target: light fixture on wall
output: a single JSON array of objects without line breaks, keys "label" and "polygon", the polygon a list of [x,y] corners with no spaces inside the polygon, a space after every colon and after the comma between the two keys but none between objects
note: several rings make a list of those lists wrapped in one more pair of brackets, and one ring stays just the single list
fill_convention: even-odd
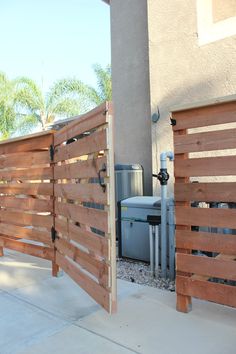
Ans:
[{"label": "light fixture on wall", "polygon": [[151,118],[153,123],[157,123],[160,118],[160,114],[159,107],[157,107],[157,112],[153,113]]}]

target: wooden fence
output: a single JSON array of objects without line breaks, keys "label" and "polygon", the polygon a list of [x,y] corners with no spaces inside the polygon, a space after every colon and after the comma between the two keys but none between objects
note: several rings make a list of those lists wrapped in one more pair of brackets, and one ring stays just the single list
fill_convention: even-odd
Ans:
[{"label": "wooden fence", "polygon": [[53,275],[57,274],[59,266],[76,282],[101,305],[110,313],[116,311],[116,255],[115,222],[114,171],[113,132],[112,110],[111,103],[106,103],[81,117],[57,132],[50,132],[4,142],[0,144],[0,207],[0,246],[51,260],[53,264]]},{"label": "wooden fence", "polygon": [[[44,134],[38,134],[5,142],[0,142],[0,238],[1,252],[3,255],[3,247],[11,249],[53,261],[54,253],[51,237],[51,228],[53,225],[53,202],[52,198],[53,194],[53,185],[51,182],[53,175],[52,167],[50,164],[50,159],[49,148],[53,141],[53,136],[51,132],[47,132]],[[32,241],[40,242],[40,245],[32,242]]]},{"label": "wooden fence", "polygon": [[182,109],[172,112],[172,118],[174,137],[175,161],[176,239],[176,264],[177,276],[176,281],[177,303],[177,310],[187,312],[191,303],[191,296],[230,306],[236,307],[236,208],[236,149],[236,125],[231,123],[236,123],[236,101],[225,101],[212,104],[191,108]]}]

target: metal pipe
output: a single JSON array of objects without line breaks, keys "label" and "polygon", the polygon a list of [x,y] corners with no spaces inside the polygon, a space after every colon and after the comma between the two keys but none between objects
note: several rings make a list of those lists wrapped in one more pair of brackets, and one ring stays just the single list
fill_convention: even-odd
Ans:
[{"label": "metal pipe", "polygon": [[161,175],[163,176],[159,178],[161,185],[161,274],[163,278],[167,278],[167,222],[167,182],[169,178],[169,176],[167,172],[167,157],[170,161],[174,161],[174,156],[173,152],[169,151],[167,152],[162,152],[160,156],[161,168],[160,173],[160,177]]},{"label": "metal pipe", "polygon": [[150,269],[152,276],[154,273],[154,243],[153,226],[151,225],[149,225],[149,234],[150,250]]},{"label": "metal pipe", "polygon": [[172,199],[170,199],[168,203],[168,225],[169,245],[169,272],[170,280],[174,280],[175,276],[175,226],[174,207],[174,200]]},{"label": "metal pipe", "polygon": [[155,230],[155,273],[156,277],[158,276],[159,262],[159,225],[156,225],[154,226]]}]

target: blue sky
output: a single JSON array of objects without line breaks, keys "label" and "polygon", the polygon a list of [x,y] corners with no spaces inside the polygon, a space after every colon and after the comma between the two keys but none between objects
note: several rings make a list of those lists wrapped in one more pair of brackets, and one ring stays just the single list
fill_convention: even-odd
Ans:
[{"label": "blue sky", "polygon": [[23,75],[33,78],[41,85],[43,76],[43,87],[45,92],[55,80],[66,77],[76,77],[91,85],[96,85],[96,80],[93,73],[92,66],[95,62],[105,66],[110,62],[110,31],[109,6],[100,0],[0,0],[0,40],[1,44],[0,67],[0,71],[5,71],[10,78]]}]

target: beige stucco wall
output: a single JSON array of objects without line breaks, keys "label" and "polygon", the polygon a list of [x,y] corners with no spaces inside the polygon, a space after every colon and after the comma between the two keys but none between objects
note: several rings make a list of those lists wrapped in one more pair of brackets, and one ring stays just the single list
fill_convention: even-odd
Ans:
[{"label": "beige stucco wall", "polygon": [[[152,123],[152,143],[153,171],[159,170],[159,153],[166,150],[173,149],[172,140],[172,132],[169,120],[170,111],[173,106],[209,99],[214,97],[225,96],[236,93],[236,36],[233,35],[229,36],[233,30],[232,25],[229,33],[223,22],[221,34],[224,38],[218,40],[214,33],[208,36],[208,32],[202,42],[208,42],[203,45],[199,42],[198,33],[201,22],[197,16],[197,1],[193,0],[174,0],[170,1],[162,0],[148,0],[149,57],[150,88],[151,108],[151,112],[155,112],[158,104],[161,117],[159,123]],[[154,189],[155,193],[159,193],[159,185],[155,184]],[[205,3],[209,5],[209,1],[205,0]],[[171,175],[173,176],[173,172],[170,168]],[[217,26],[222,25],[218,21]],[[172,182],[169,186],[171,190]]]},{"label": "beige stucco wall", "polygon": [[147,4],[145,0],[111,0],[111,44],[113,97],[115,116],[115,159],[116,163],[122,163],[126,164],[135,163],[143,164],[144,170],[145,194],[151,194],[152,182],[151,173],[152,169],[151,165],[152,161],[151,152],[151,129],[149,85],[148,39],[147,12]]}]

